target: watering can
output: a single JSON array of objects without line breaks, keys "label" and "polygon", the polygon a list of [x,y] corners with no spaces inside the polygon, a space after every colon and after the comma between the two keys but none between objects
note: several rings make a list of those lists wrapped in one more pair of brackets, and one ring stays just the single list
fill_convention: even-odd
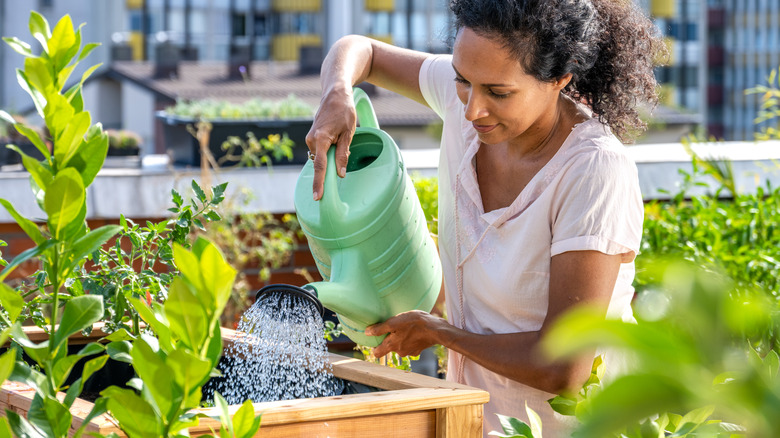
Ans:
[{"label": "watering can", "polygon": [[365,328],[402,312],[416,309],[430,312],[440,292],[442,274],[437,249],[431,236],[413,184],[406,171],[399,149],[391,137],[380,129],[368,96],[360,88],[354,88],[354,99],[359,125],[352,139],[345,178],[337,178],[334,146],[329,149],[323,193],[320,201],[313,201],[311,189],[314,177],[313,161],[306,162],[295,186],[294,203],[298,219],[318,269],[324,281],[311,283],[300,287],[288,285],[269,285],[258,291],[258,300],[266,293],[275,291],[299,294],[321,308],[318,302],[336,313],[345,334],[357,344],[374,347],[380,344],[384,336],[367,336]]}]

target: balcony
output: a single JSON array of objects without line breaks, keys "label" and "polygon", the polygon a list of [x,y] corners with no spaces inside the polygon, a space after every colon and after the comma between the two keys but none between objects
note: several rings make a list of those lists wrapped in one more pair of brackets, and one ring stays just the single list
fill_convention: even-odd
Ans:
[{"label": "balcony", "polygon": [[322,46],[321,36],[316,34],[276,34],[272,40],[272,56],[275,61],[297,61],[300,57],[300,50],[302,46]]},{"label": "balcony", "polygon": [[365,10],[370,12],[374,12],[393,11],[394,9],[394,0],[365,0]]},{"label": "balcony", "polygon": [[661,18],[674,18],[676,10],[674,0],[652,0],[651,7],[651,15]]},{"label": "balcony", "polygon": [[317,12],[321,10],[321,0],[273,0],[272,7],[275,12],[292,12],[296,13],[305,12]]}]

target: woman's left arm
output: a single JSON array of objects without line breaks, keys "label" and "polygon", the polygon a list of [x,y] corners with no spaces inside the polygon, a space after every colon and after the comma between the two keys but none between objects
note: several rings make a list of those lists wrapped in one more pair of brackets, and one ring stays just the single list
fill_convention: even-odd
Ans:
[{"label": "woman's left arm", "polygon": [[367,334],[375,335],[388,334],[382,344],[374,349],[374,353],[378,358],[392,351],[404,355],[416,355],[431,345],[440,344],[463,355],[468,359],[494,372],[527,385],[552,393],[578,390],[585,382],[589,376],[595,353],[564,362],[549,362],[540,350],[540,341],[546,332],[562,314],[579,304],[588,304],[603,310],[605,316],[617,278],[622,255],[608,255],[595,251],[570,251],[553,256],[551,260],[548,311],[540,331],[488,335],[476,334],[454,327],[442,319],[420,311],[405,312],[382,323],[368,327]]}]

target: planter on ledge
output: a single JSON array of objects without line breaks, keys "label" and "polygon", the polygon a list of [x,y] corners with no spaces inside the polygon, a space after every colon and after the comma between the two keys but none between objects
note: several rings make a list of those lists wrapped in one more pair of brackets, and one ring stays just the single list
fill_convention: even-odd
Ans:
[{"label": "planter on ledge", "polygon": [[[489,395],[485,391],[431,377],[382,366],[330,353],[329,358],[335,377],[382,390],[373,392],[327,397],[266,402],[254,404],[256,414],[262,414],[262,423],[256,437],[306,436],[355,436],[364,434],[368,430],[381,431],[382,436],[415,437],[482,437],[483,404],[488,401]],[[35,393],[33,389],[15,382],[5,381],[0,389],[0,407],[25,415],[29,408]],[[104,414],[91,420],[85,432],[106,435],[112,433],[125,436],[109,415]],[[94,404],[78,398],[71,409],[74,419],[72,427],[79,427]],[[219,429],[218,421],[202,417],[199,425],[188,430],[192,436],[204,435]],[[105,335],[97,326],[90,337],[84,337],[79,334],[71,338],[72,342],[86,343],[97,340]],[[37,326],[25,330],[32,341],[41,341],[48,338]],[[222,328],[222,337],[226,348],[236,338],[235,331]],[[197,411],[210,416],[218,416],[218,408],[201,408]],[[239,406],[231,406],[231,412],[235,412]]]},{"label": "planter on ledge", "polygon": [[[282,134],[287,133],[289,137],[295,144],[293,148],[293,159],[289,161],[285,159],[272,164],[277,165],[293,164],[298,165],[305,164],[308,150],[305,142],[305,138],[312,124],[312,118],[292,118],[288,119],[244,119],[240,120],[226,119],[209,120],[212,126],[209,139],[209,148],[211,153],[217,161],[226,154],[221,145],[230,135],[246,139],[247,132],[252,132],[258,139],[274,134]],[[163,122],[165,147],[174,165],[199,167],[201,162],[200,148],[197,139],[188,131],[187,126],[191,125],[193,129],[199,120],[190,118],[171,115],[163,111],[158,111],[155,116]],[[236,163],[227,161],[224,166]]]}]

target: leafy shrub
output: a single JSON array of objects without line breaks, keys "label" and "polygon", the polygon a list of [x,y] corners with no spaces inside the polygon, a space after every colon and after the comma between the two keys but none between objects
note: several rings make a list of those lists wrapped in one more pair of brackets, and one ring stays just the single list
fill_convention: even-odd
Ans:
[{"label": "leafy shrub", "polygon": [[286,99],[277,101],[255,98],[240,104],[221,100],[206,99],[195,101],[180,100],[173,106],[166,108],[165,112],[169,115],[202,120],[231,119],[280,119],[310,117],[314,115],[314,108],[291,93]]}]

